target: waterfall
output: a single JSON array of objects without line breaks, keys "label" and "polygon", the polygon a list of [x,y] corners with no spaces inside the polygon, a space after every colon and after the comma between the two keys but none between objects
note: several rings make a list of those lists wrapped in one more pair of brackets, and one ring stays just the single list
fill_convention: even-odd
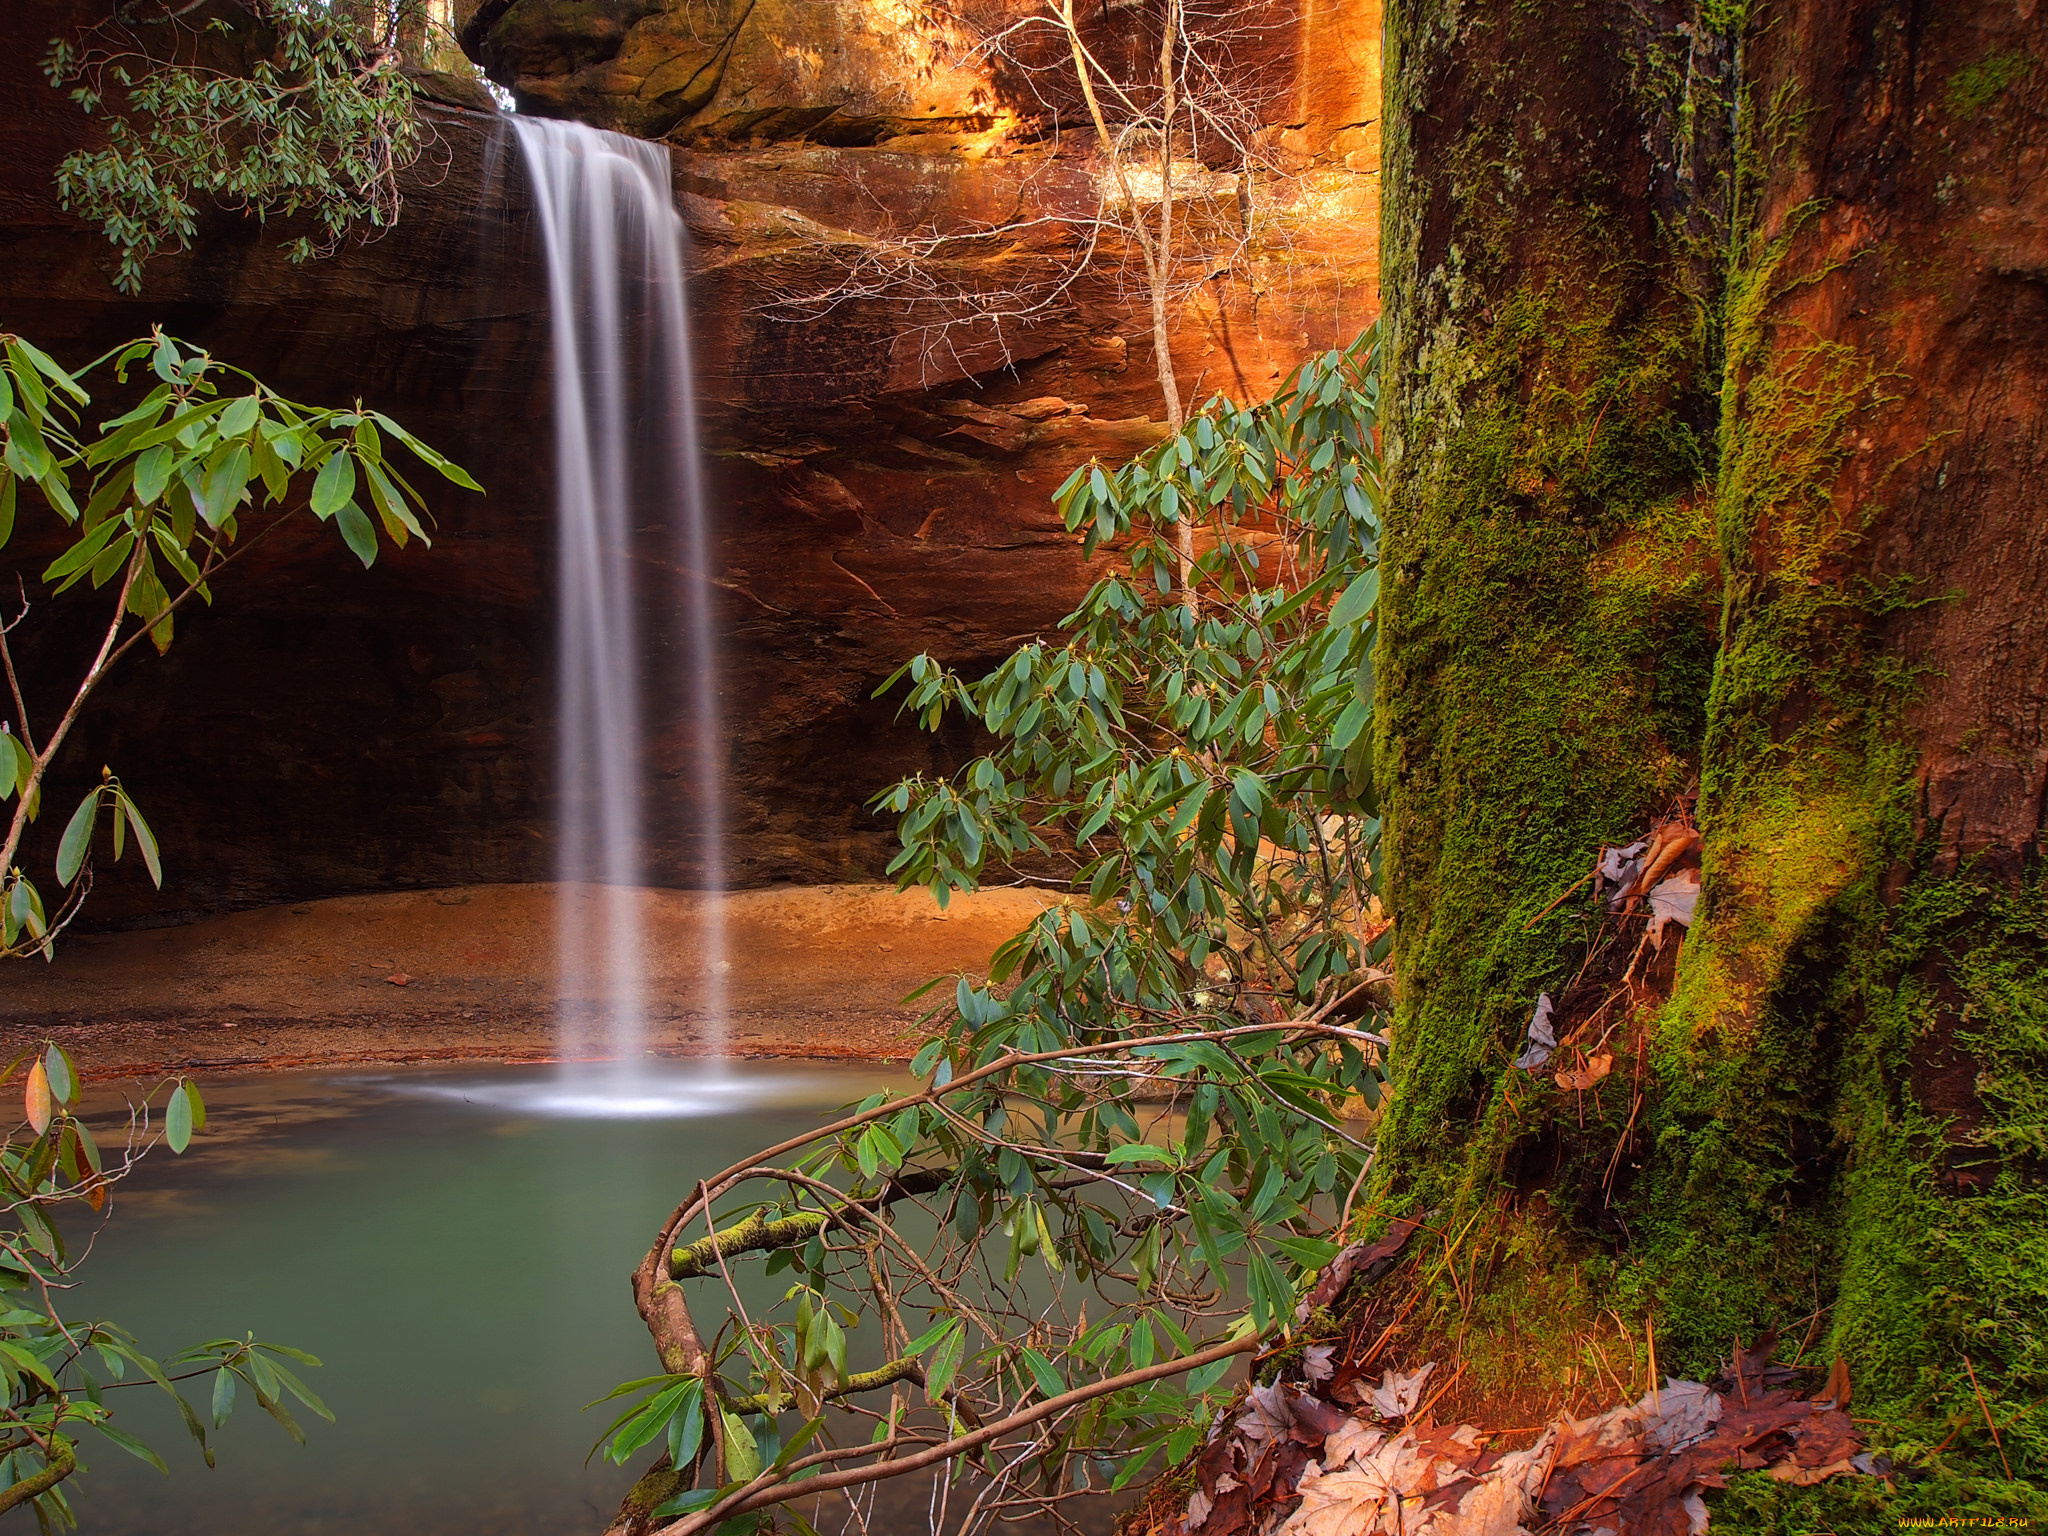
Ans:
[{"label": "waterfall", "polygon": [[[558,1041],[569,1071],[619,1094],[642,1075],[647,1034],[646,803],[654,779],[641,683],[644,644],[638,617],[648,599],[681,602],[685,676],[665,705],[681,710],[704,880],[703,1009],[708,1046],[721,1057],[725,1046],[722,779],[719,769],[715,655],[705,514],[686,309],[686,234],[674,205],[668,152],[661,146],[571,123],[512,117],[530,179],[546,256],[552,317],[558,555]],[[680,569],[680,590],[644,592],[642,584],[671,561]],[[651,561],[635,530],[652,526],[670,541]]]}]

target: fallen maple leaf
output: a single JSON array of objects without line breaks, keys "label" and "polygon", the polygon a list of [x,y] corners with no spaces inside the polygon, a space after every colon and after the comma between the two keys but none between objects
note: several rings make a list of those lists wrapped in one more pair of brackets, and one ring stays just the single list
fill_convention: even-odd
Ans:
[{"label": "fallen maple leaf", "polygon": [[1650,918],[1648,936],[1654,948],[1661,948],[1662,932],[1667,925],[1673,923],[1688,929],[1693,922],[1701,887],[1698,870],[1683,870],[1662,881],[1649,892]]},{"label": "fallen maple leaf", "polygon": [[1237,1420],[1235,1428],[1246,1440],[1257,1442],[1285,1434],[1294,1422],[1294,1416],[1289,1407],[1284,1388],[1277,1384],[1265,1386],[1254,1385],[1249,1391],[1249,1411]]},{"label": "fallen maple leaf", "polygon": [[1602,849],[1595,877],[1595,896],[1609,890],[1608,903],[1610,910],[1618,909],[1641,870],[1650,845],[1648,838],[1623,847],[1607,847]]},{"label": "fallen maple leaf", "polygon": [[1703,1383],[1667,1377],[1664,1387],[1647,1399],[1652,1405],[1644,1426],[1650,1437],[1666,1452],[1682,1449],[1706,1437],[1721,1417],[1723,1409],[1721,1398]]},{"label": "fallen maple leaf", "polygon": [[1419,1400],[1424,1382],[1435,1368],[1435,1362],[1429,1362],[1405,1376],[1392,1369],[1387,1370],[1380,1386],[1371,1390],[1366,1405],[1385,1419],[1404,1418],[1412,1412]]},{"label": "fallen maple leaf", "polygon": [[1348,1418],[1346,1423],[1328,1437],[1323,1447],[1322,1464],[1326,1471],[1335,1471],[1356,1457],[1370,1456],[1387,1437],[1385,1431],[1372,1427],[1362,1419]]}]

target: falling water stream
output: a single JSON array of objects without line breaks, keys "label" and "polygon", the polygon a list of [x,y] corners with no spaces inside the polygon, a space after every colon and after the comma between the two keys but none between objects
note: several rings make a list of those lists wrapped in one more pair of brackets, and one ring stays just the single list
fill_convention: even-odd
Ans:
[{"label": "falling water stream", "polygon": [[[661,146],[572,123],[511,118],[530,178],[546,257],[552,318],[556,461],[559,735],[558,754],[559,1036],[568,1092],[657,1104],[645,1071],[648,1010],[642,894],[648,879],[645,808],[653,773],[638,616],[649,599],[683,604],[684,686],[654,703],[684,711],[685,767],[698,817],[696,837],[706,894],[702,965],[707,1042],[716,1058],[724,1051],[724,941],[718,889],[724,868],[714,637],[686,299],[686,233],[673,201],[669,155]],[[643,591],[650,564],[634,545],[636,531],[651,526],[668,542],[653,570],[681,569],[668,591]]]}]

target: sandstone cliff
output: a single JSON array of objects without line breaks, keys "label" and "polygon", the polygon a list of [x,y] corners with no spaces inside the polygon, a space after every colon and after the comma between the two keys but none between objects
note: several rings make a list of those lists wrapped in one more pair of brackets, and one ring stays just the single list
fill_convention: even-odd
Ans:
[{"label": "sandstone cliff", "polygon": [[[850,244],[912,230],[997,224],[1020,204],[1083,211],[1096,194],[1093,138],[1040,113],[938,8],[908,2],[497,0],[469,14],[465,40],[527,109],[670,138],[697,261],[691,296],[716,497],[735,884],[874,874],[893,840],[863,802],[897,774],[964,750],[900,727],[874,685],[920,647],[970,665],[1051,626],[1089,579],[1046,498],[1077,461],[1125,456],[1164,429],[1142,300],[1110,247],[1028,323],[921,333],[899,298],[858,299],[798,320],[776,302],[830,285]],[[0,319],[73,363],[157,321],[307,400],[363,396],[473,468],[490,494],[441,496],[435,542],[361,572],[331,538],[309,536],[254,557],[162,660],[140,656],[106,688],[69,757],[56,804],[110,760],[159,814],[170,876],[160,897],[120,870],[95,893],[94,918],[121,924],[356,890],[546,878],[549,866],[551,522],[545,297],[525,185],[511,137],[491,114],[428,104],[435,144],[410,176],[400,225],[380,239],[301,268],[282,259],[278,231],[214,215],[194,252],[157,262],[140,301],[114,294],[105,242],[56,208],[50,172],[87,124],[33,69],[36,47],[0,63],[0,112],[13,127],[0,181]],[[1184,389],[1256,397],[1307,351],[1346,340],[1376,312],[1377,6],[1303,0],[1267,15],[1254,61],[1272,136],[1291,165],[1285,232],[1180,304],[1173,347]],[[677,618],[651,598],[645,667],[659,761],[649,809],[656,880],[693,883],[680,732],[659,729],[680,698]],[[35,0],[14,13],[18,37],[44,39],[98,14],[89,0]],[[1071,236],[1053,219],[1041,244],[1013,240],[1003,260],[1063,271]],[[639,552],[655,596],[674,557],[665,529],[646,529]],[[30,657],[51,666],[76,642],[68,599]],[[0,573],[41,568],[26,528],[0,556]]]}]

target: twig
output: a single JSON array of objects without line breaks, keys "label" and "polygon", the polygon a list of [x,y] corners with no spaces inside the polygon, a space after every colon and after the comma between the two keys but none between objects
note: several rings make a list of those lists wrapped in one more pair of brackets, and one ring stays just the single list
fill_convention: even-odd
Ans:
[{"label": "twig", "polygon": [[973,1432],[933,1446],[902,1460],[807,1479],[790,1495],[769,1486],[744,1488],[708,1509],[661,1528],[656,1536],[696,1536],[734,1515],[786,1501],[788,1497],[828,1492],[913,1472],[971,1451],[1012,1431],[1040,1423],[1113,1392],[1178,1375],[1257,1348],[1259,1337],[1254,1334],[1182,1357],[1075,1388]]},{"label": "twig", "polygon": [[1627,1123],[1608,1166],[1603,1183],[1603,1206],[1611,1197],[1611,1185],[1621,1157],[1627,1145],[1637,1116],[1645,1098],[1639,1091],[1635,1096]]},{"label": "twig", "polygon": [[1362,1186],[1363,1181],[1375,1162],[1377,1149],[1375,1145],[1362,1161],[1361,1168],[1346,1196],[1339,1222],[1335,1230],[1340,1241],[1348,1228],[1351,1209],[1356,1196]]},{"label": "twig", "polygon": [[1963,1360],[1984,1418],[2000,1456],[2008,1481],[2013,1478],[2012,1470],[2003,1448],[2002,1441],[1969,1357],[1964,1355]]},{"label": "twig", "polygon": [[1590,881],[1597,872],[1597,864],[1595,869],[1580,877],[1530,919],[1525,925],[1523,932],[1531,931],[1540,921],[1561,904],[1578,889]]}]

